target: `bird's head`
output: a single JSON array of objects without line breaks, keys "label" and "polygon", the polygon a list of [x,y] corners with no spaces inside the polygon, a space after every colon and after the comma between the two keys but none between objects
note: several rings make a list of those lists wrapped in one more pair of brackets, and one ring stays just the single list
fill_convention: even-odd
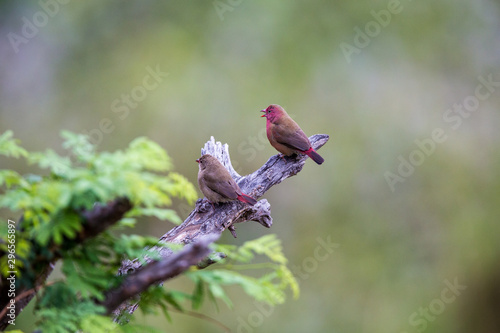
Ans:
[{"label": "bird's head", "polygon": [[286,113],[286,112],[281,106],[276,104],[272,104],[265,109],[260,111],[265,113],[260,117],[266,117],[268,121],[273,122],[279,119],[282,115]]},{"label": "bird's head", "polygon": [[214,157],[208,154],[205,154],[195,161],[199,164],[200,171],[208,167],[217,163],[218,163],[218,160]]}]

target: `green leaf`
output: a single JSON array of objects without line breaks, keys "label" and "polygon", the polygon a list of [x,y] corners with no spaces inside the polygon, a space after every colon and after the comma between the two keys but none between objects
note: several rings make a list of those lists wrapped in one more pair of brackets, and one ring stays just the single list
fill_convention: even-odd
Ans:
[{"label": "green leaf", "polygon": [[184,310],[180,304],[183,300],[191,299],[191,295],[187,294],[183,292],[173,290],[169,290],[164,292],[164,299],[167,303],[171,305],[179,311],[183,312]]},{"label": "green leaf", "polygon": [[212,285],[230,285],[235,284],[240,286],[249,295],[260,301],[264,301],[272,305],[284,302],[283,291],[277,286],[267,281],[261,279],[261,280],[246,276],[236,272],[225,270],[212,270],[210,271],[198,271],[194,272],[195,278],[198,278],[209,284],[212,292],[216,296],[220,294],[220,291],[216,287],[212,287]]},{"label": "green leaf", "polygon": [[244,243],[243,248],[252,250],[256,253],[265,255],[274,262],[282,264],[286,264],[287,260],[283,253],[283,249],[280,241],[275,234],[269,234],[261,237],[257,239],[250,241]]},{"label": "green leaf", "polygon": [[92,314],[82,318],[81,325],[81,329],[82,333],[88,333],[101,332],[101,331],[105,332],[114,330],[116,327],[116,323],[113,322],[111,318],[99,315]]},{"label": "green leaf", "polygon": [[0,170],[0,186],[1,186],[5,185],[7,189],[11,188],[14,186],[28,187],[29,183],[20,175],[16,172],[12,170]]},{"label": "green leaf", "polygon": [[130,218],[131,217],[127,218],[123,218],[116,224],[123,227],[127,227],[129,228],[134,227],[137,221],[135,218]]},{"label": "green leaf", "polygon": [[277,271],[277,277],[281,280],[281,284],[280,285],[282,289],[284,289],[288,286],[291,290],[294,298],[297,300],[300,294],[300,290],[298,282],[292,272],[284,265],[280,265]]},{"label": "green leaf", "polygon": [[167,171],[171,169],[172,165],[170,159],[162,148],[158,144],[143,137],[139,137],[131,142],[126,152],[128,162],[132,164],[134,167],[153,171]]},{"label": "green leaf", "polygon": [[63,148],[68,149],[70,153],[77,157],[78,161],[89,162],[94,157],[95,147],[91,144],[87,135],[81,134],[77,134],[67,131],[62,131],[61,135],[65,140],[63,143]]},{"label": "green leaf", "polygon": [[254,257],[254,253],[264,255],[266,256],[274,262],[281,264],[286,264],[287,260],[283,253],[283,250],[281,245],[281,241],[277,238],[275,234],[269,234],[261,237],[257,239],[245,242],[244,244],[235,251],[227,252],[229,258],[241,262],[247,262],[251,261]]},{"label": "green leaf", "polygon": [[196,310],[200,308],[203,302],[204,297],[204,293],[203,282],[200,278],[196,283],[195,289],[192,296],[192,308]]},{"label": "green leaf", "polygon": [[182,221],[175,211],[171,209],[161,208],[143,208],[139,207],[135,208],[126,215],[130,217],[145,216],[153,216],[161,220],[168,220],[177,225],[181,224]]},{"label": "green leaf", "polygon": [[57,244],[61,244],[64,238],[73,239],[82,228],[80,216],[76,212],[65,210],[66,211],[61,211],[54,215],[51,221],[42,223],[39,227],[34,228],[32,232],[35,239],[40,245],[45,246],[52,240]]},{"label": "green leaf", "polygon": [[66,276],[68,285],[70,286],[72,292],[80,295],[82,299],[90,299],[95,298],[99,300],[104,300],[104,295],[103,293],[110,284],[110,278],[114,278],[114,273],[106,270],[87,261],[83,260],[63,260],[62,271]]},{"label": "green leaf", "polygon": [[167,177],[168,182],[164,183],[164,185],[160,187],[162,190],[167,192],[174,196],[179,198],[184,199],[190,204],[192,204],[198,199],[198,195],[196,190],[194,186],[183,176],[175,172],[171,172]]},{"label": "green leaf", "polygon": [[24,149],[19,146],[18,145],[19,140],[13,139],[13,132],[9,130],[0,135],[0,155],[17,158],[21,156],[24,157],[28,156],[28,152]]},{"label": "green leaf", "polygon": [[[218,298],[220,299],[225,303],[228,308],[233,308],[233,304],[232,302],[227,295],[222,287],[218,284],[208,284],[209,294],[210,294],[212,299]],[[214,303],[217,305],[215,301],[214,299]]]},{"label": "green leaf", "polygon": [[50,169],[54,174],[62,176],[66,174],[72,167],[70,157],[62,157],[56,153],[52,150],[48,149],[43,153],[40,152],[36,153],[31,153],[28,158],[28,161],[33,164],[37,164],[41,168],[46,169]]}]

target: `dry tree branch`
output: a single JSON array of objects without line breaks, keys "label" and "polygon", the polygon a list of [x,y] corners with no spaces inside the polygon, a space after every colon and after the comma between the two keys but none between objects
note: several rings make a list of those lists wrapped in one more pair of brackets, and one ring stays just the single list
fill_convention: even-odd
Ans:
[{"label": "dry tree branch", "polygon": [[[266,199],[260,200],[253,206],[236,201],[212,206],[207,200],[199,198],[194,209],[182,224],[172,229],[160,238],[160,242],[188,244],[198,241],[208,235],[221,235],[224,230],[229,229],[235,236],[234,224],[249,221],[255,221],[265,227],[270,228],[272,224],[270,205]],[[202,149],[201,154],[209,154],[217,158],[225,166],[241,188],[243,192],[255,198],[261,197],[268,189],[301,171],[308,157],[304,155],[283,158],[278,155],[273,156],[260,168],[251,174],[241,177],[232,167],[227,144],[223,145],[212,137]],[[114,312],[115,320],[121,321],[125,313],[132,314],[137,308],[137,300],[122,303]],[[138,258],[124,263],[120,269],[120,274],[136,274],[150,264],[142,266]],[[312,147],[316,150],[320,148],[329,140],[329,136],[324,134],[318,134],[310,137]],[[148,250],[153,252],[164,260],[175,254],[167,247],[154,247]]]}]

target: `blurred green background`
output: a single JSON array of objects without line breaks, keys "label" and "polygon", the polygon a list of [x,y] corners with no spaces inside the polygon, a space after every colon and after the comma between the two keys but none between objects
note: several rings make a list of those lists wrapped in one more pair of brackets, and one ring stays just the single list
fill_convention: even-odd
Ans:
[{"label": "blurred green background", "polygon": [[[500,130],[500,37],[500,5],[498,1],[395,1],[251,1],[231,0],[174,2],[144,1],[73,1],[64,4],[52,1],[0,1],[0,133],[10,128],[28,150],[56,149],[61,152],[59,132],[64,129],[90,134],[101,150],[122,149],[136,136],[146,136],[160,143],[172,157],[177,170],[196,184],[197,166],[194,161],[210,136],[228,143],[232,159],[241,175],[255,171],[275,152],[264,137],[265,122],[258,111],[273,103],[283,105],[308,135],[326,132],[332,139],[319,151],[326,161],[321,167],[308,160],[302,172],[265,193],[272,206],[274,225],[270,231],[253,222],[238,226],[238,240],[226,233],[221,241],[237,244],[270,232],[278,234],[301,286],[301,297],[271,310],[257,305],[238,288],[229,289],[236,306],[231,310],[220,304],[220,312],[208,303],[202,311],[238,332],[500,332],[500,291]],[[221,332],[220,328],[206,321],[174,313],[172,325],[162,318],[138,316],[140,321],[173,332]],[[138,227],[138,233],[160,236],[173,226],[163,221],[145,220]],[[401,161],[412,157],[417,165],[391,187],[386,180],[387,172],[397,176]],[[31,311],[28,307],[19,317],[15,328],[33,330]],[[1,167],[32,172],[22,160],[1,159]],[[440,143],[428,143],[437,127],[443,130],[447,139]],[[175,288],[191,288],[189,281],[181,277],[166,284]],[[174,206],[184,219],[192,207],[180,202]],[[414,140],[426,141],[431,152],[425,156]],[[317,247],[328,240],[337,245],[328,253]],[[457,111],[465,101],[471,111]],[[481,87],[481,78],[489,80],[495,83]],[[475,100],[477,89],[487,97]]]}]

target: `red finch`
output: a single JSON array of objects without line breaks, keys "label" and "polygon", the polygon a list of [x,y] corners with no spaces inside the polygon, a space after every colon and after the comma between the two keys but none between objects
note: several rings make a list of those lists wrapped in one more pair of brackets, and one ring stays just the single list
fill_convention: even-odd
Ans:
[{"label": "red finch", "polygon": [[267,136],[272,146],[281,153],[288,156],[300,153],[305,154],[318,164],[322,164],[324,160],[311,146],[309,139],[298,125],[287,113],[281,106],[273,104],[261,111],[267,119],[266,128]]},{"label": "red finch", "polygon": [[257,201],[255,199],[243,193],[240,188],[224,166],[214,157],[208,154],[205,154],[195,161],[199,163],[198,183],[201,191],[210,202],[215,203],[237,200],[254,206]]}]

